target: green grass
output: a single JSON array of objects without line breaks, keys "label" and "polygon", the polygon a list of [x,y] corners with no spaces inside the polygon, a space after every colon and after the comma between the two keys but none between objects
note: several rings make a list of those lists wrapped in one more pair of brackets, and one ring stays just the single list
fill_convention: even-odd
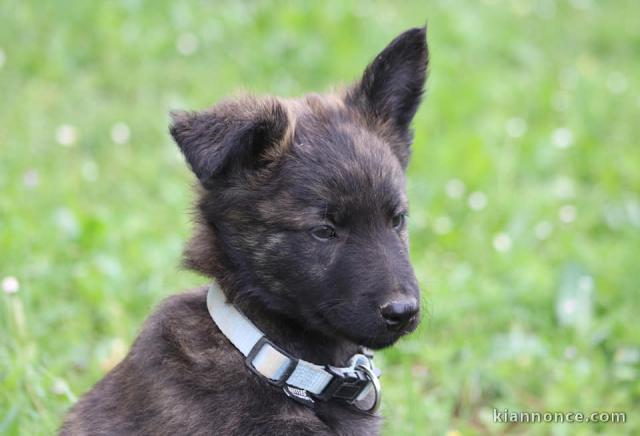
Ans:
[{"label": "green grass", "polygon": [[[640,434],[640,326],[638,321],[640,282],[640,7],[636,1],[509,1],[307,2],[271,3],[134,1],[113,2],[71,1],[4,1],[0,11],[0,279],[17,278],[20,290],[12,294],[0,291],[0,434],[52,434],[73,402],[121,358],[154,305],[165,296],[206,280],[178,269],[181,247],[189,233],[190,175],[166,131],[170,108],[202,108],[239,89],[293,96],[356,78],[369,60],[397,33],[428,20],[432,57],[428,96],[416,119],[415,151],[410,170],[412,257],[425,294],[427,315],[418,333],[378,356],[383,366],[385,433],[395,435],[505,433],[544,434]],[[627,411],[627,424],[493,424],[492,408],[543,411]]]}]

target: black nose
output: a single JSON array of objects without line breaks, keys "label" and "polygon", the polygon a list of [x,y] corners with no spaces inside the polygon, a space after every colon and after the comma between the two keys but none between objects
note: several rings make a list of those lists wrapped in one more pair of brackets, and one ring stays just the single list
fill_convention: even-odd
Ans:
[{"label": "black nose", "polygon": [[390,329],[400,330],[412,321],[418,313],[419,309],[416,299],[407,299],[409,300],[393,301],[382,306],[381,305],[380,311],[387,324]]}]

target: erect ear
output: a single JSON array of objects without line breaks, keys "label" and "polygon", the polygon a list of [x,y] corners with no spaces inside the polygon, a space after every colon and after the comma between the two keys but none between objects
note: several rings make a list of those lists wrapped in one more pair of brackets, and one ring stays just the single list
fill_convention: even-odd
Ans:
[{"label": "erect ear", "polygon": [[242,169],[256,169],[273,160],[283,152],[284,142],[289,123],[286,108],[276,99],[266,99],[244,98],[220,103],[212,108],[201,112],[173,112],[170,133],[180,148],[192,170],[205,188],[209,188],[214,179]]},{"label": "erect ear", "polygon": [[391,123],[393,127],[403,130],[407,129],[418,108],[424,88],[428,58],[428,49],[426,39],[426,27],[409,29],[397,37],[380,53],[366,69],[361,80],[349,90],[347,98],[350,103],[356,106],[368,116],[372,116],[378,121]]}]

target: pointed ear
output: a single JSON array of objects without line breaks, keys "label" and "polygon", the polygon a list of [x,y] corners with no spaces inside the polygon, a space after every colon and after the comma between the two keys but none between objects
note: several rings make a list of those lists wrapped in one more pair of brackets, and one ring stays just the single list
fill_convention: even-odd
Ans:
[{"label": "pointed ear", "polygon": [[426,39],[426,27],[409,29],[397,37],[380,53],[366,69],[361,80],[350,89],[347,96],[348,101],[368,116],[372,116],[382,123],[390,122],[394,126],[401,130],[407,130],[418,108],[424,88],[428,59],[428,49]]},{"label": "pointed ear", "polygon": [[239,100],[222,102],[210,109],[200,112],[173,112],[170,132],[186,159],[192,170],[205,188],[210,188],[214,178],[228,175],[234,171],[256,169],[273,160],[284,150],[284,141],[289,123],[286,108],[278,101],[274,99],[257,100],[251,97]]}]

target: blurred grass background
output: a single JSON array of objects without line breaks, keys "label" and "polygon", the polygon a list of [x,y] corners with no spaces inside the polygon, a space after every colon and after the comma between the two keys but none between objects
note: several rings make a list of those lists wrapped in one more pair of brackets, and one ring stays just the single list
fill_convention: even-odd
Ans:
[{"label": "blurred grass background", "polygon": [[[428,22],[432,59],[427,98],[415,121],[416,139],[410,178],[412,257],[425,293],[428,313],[418,333],[377,357],[383,366],[385,433],[398,435],[449,434],[639,434],[640,302],[640,3],[633,1],[557,0],[293,2],[47,1],[0,2],[0,408],[0,434],[53,434],[74,401],[122,358],[144,319],[160,299],[183,288],[201,284],[206,280],[178,269],[181,248],[189,232],[190,175],[167,133],[167,111],[176,108],[202,108],[239,89],[293,96],[357,78],[368,61],[402,30]],[[543,411],[627,411],[627,424],[494,424],[492,408]]]}]

